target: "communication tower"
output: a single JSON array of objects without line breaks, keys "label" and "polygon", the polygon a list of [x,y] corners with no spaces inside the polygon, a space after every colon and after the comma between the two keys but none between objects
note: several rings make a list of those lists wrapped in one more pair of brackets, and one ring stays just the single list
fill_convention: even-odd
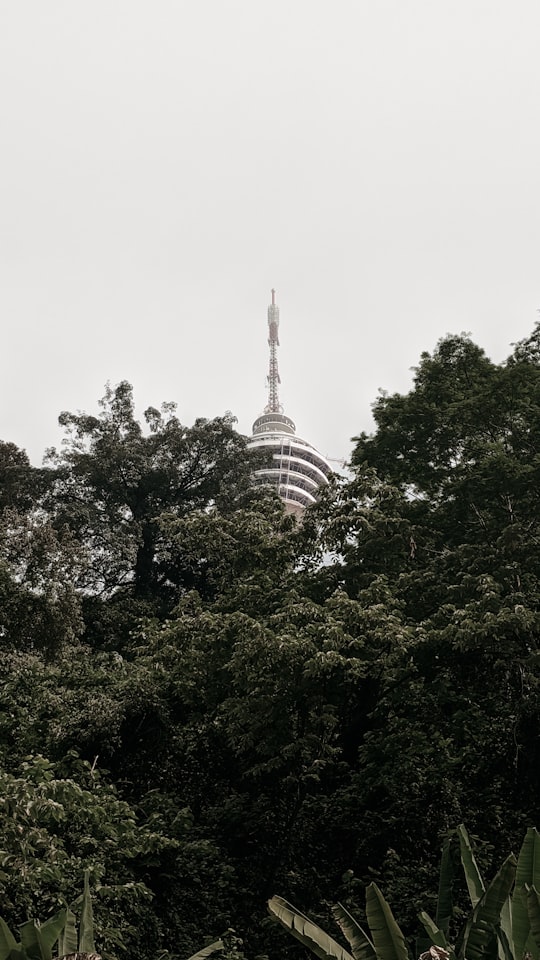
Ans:
[{"label": "communication tower", "polygon": [[279,309],[275,301],[275,290],[271,290],[271,303],[268,309],[268,340],[269,350],[268,401],[261,416],[255,420],[248,443],[249,447],[268,451],[269,464],[255,473],[256,482],[270,484],[276,486],[288,512],[299,515],[308,506],[316,501],[318,488],[325,484],[332,470],[328,461],[310,444],[296,435],[296,424],[284,414],[279,399],[279,386],[281,382],[278,368],[277,349],[279,345]]}]

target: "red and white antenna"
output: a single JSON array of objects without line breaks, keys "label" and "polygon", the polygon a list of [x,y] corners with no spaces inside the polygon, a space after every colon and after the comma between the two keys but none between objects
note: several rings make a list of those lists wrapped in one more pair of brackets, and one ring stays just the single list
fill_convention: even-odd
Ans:
[{"label": "red and white antenna", "polygon": [[277,356],[277,348],[279,345],[279,309],[275,302],[275,291],[273,288],[271,292],[272,298],[271,304],[268,308],[268,318],[269,334],[268,341],[270,352],[268,381],[269,393],[267,406],[265,408],[265,413],[282,413],[282,408],[279,401],[279,392],[278,387],[281,382],[279,374]]}]

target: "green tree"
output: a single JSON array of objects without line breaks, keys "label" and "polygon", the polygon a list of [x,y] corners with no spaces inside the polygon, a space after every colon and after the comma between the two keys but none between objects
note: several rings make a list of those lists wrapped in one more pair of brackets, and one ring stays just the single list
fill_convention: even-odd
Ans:
[{"label": "green tree", "polygon": [[106,943],[105,955],[112,957],[132,950],[144,943],[144,931],[157,926],[150,907],[152,893],[144,879],[144,864],[149,865],[160,855],[179,843],[151,829],[102,777],[97,767],[71,757],[62,764],[68,775],[42,756],[35,756],[23,762],[16,773],[0,772],[1,793],[0,814],[2,838],[0,884],[3,919],[13,928],[35,913],[46,915],[73,901],[79,890],[81,877],[86,868],[90,869],[99,902],[96,912],[96,935],[100,944]]},{"label": "green tree", "polygon": [[[164,404],[160,411],[150,407],[144,414],[146,432],[135,417],[132,387],[124,381],[114,388],[108,387],[99,416],[63,413],[59,420],[68,433],[60,451],[49,450],[48,461],[56,473],[48,503],[58,529],[66,527],[85,545],[89,561],[80,577],[79,587],[87,597],[87,621],[95,624],[96,633],[110,633],[124,618],[126,634],[136,618],[147,613],[165,614],[186,590],[203,587],[199,568],[194,570],[191,557],[184,563],[177,535],[174,558],[166,538],[167,524],[163,518],[181,520],[195,512],[212,510],[224,516],[253,501],[250,456],[243,438],[233,429],[233,419],[227,416],[209,421],[200,419],[190,428],[184,427],[175,416],[173,404]],[[104,609],[101,600],[116,599]]]},{"label": "green tree", "polygon": [[367,466],[374,467],[380,478],[400,487],[406,498],[404,514],[413,526],[416,565],[425,572],[423,588],[426,611],[440,605],[443,598],[433,582],[432,571],[437,565],[438,579],[447,598],[449,589],[463,599],[473,596],[479,576],[493,576],[507,595],[524,593],[537,596],[539,572],[537,545],[540,528],[540,372],[536,351],[540,334],[538,328],[528,340],[517,345],[506,363],[495,365],[466,337],[448,337],[440,343],[432,356],[424,353],[408,395],[381,396],[373,408],[377,429],[373,436],[361,435],[353,455],[353,463],[360,476]]},{"label": "green tree", "polygon": [[[492,840],[501,835],[511,845],[534,813],[540,784],[537,776],[539,591],[538,540],[540,519],[538,485],[540,409],[539,330],[516,347],[506,363],[495,365],[466,337],[447,337],[432,354],[423,355],[409,394],[380,397],[375,406],[376,432],[359,439],[353,455],[354,479],[326,492],[305,530],[326,563],[308,571],[319,597],[328,596],[338,585],[362,605],[369,594],[379,593],[388,625],[387,644],[392,651],[379,675],[363,727],[356,728],[357,767],[337,804],[350,820],[360,819],[371,840],[358,844],[352,865],[362,875],[365,851],[403,916],[410,916],[416,874],[428,878],[433,862],[433,838],[461,819]],[[401,625],[392,626],[387,614],[398,610]]]},{"label": "green tree", "polygon": [[87,566],[85,552],[66,529],[57,530],[39,507],[33,511],[21,512],[7,507],[0,516],[0,640],[4,650],[45,650],[51,657],[62,645],[72,643],[82,634],[83,628],[80,597],[77,590],[78,575]]},{"label": "green tree", "polygon": [[42,483],[44,472],[36,469],[31,466],[26,452],[17,447],[14,443],[0,441],[0,513],[7,508],[24,511],[25,509],[34,508],[39,495],[42,491]]}]

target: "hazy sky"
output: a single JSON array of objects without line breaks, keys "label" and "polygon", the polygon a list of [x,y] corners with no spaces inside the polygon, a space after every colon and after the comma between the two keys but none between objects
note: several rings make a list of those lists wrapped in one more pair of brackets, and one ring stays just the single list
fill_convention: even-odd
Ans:
[{"label": "hazy sky", "polygon": [[370,407],[379,389],[407,391],[413,364],[447,332],[469,331],[497,362],[510,352],[509,344],[533,330],[540,302],[540,5],[536,0],[37,0],[0,0],[0,311],[3,333],[0,437],[26,448],[35,463],[60,436],[56,418],[62,409],[95,411],[106,382],[131,381],[139,409],[174,399],[183,423],[233,410],[244,433],[266,403],[267,337],[266,310],[274,286],[281,313],[281,398],[299,433],[332,458],[349,457],[351,436],[371,426]]}]

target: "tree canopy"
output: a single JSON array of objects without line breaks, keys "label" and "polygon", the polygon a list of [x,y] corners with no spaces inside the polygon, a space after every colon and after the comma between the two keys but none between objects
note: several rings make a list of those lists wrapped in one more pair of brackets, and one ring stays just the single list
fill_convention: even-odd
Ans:
[{"label": "tree canopy", "polygon": [[130,384],[108,387],[98,415],[61,413],[66,440],[36,469],[14,444],[0,444],[0,762],[3,828],[0,886],[10,928],[75,896],[86,868],[94,885],[97,944],[104,957],[188,956],[232,927],[244,940],[246,953],[275,955],[289,949],[264,923],[265,900],[278,892],[323,923],[334,899],[358,909],[361,888],[376,880],[410,934],[416,929],[416,910],[436,900],[440,846],[448,830],[463,822],[484,842],[476,853],[483,867],[498,864],[539,816],[539,747],[540,333],[538,328],[498,365],[466,336],[449,336],[420,358],[409,393],[379,396],[374,405],[375,431],[356,438],[348,477],[334,477],[300,523],[285,514],[275,492],[253,485],[254,458],[228,416],[182,426],[171,403],[147,410],[139,422]]}]

